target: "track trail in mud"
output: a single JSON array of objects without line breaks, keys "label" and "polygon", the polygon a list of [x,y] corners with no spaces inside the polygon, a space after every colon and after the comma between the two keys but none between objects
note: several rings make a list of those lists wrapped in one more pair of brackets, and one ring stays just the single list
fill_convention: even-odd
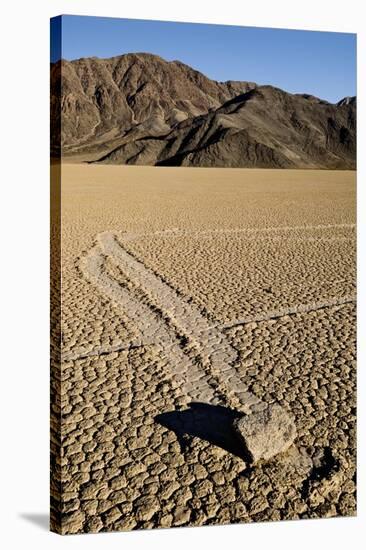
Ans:
[{"label": "track trail in mud", "polygon": [[[80,269],[85,278],[105,297],[111,300],[115,308],[120,310],[138,330],[140,337],[128,343],[123,342],[104,349],[93,350],[86,353],[72,351],[63,355],[63,360],[71,360],[149,345],[155,346],[159,353],[164,354],[173,379],[181,386],[184,393],[189,399],[216,404],[226,402],[233,406],[238,406],[244,412],[264,409],[267,405],[248,392],[240,377],[237,367],[238,361],[238,353],[225,334],[225,330],[237,326],[348,303],[356,300],[353,295],[345,296],[329,300],[297,305],[279,310],[270,311],[264,315],[250,316],[221,326],[210,321],[190,302],[166,282],[156,273],[124,248],[124,244],[142,236],[139,234],[103,232],[98,235],[94,247],[81,259]],[[121,276],[116,279],[108,270],[108,261],[112,263]],[[279,227],[268,230],[289,231],[289,227]],[[339,224],[331,227],[353,227],[353,224]],[[174,236],[176,231],[163,233]],[[295,230],[305,228],[296,226]],[[317,229],[323,226],[313,226]]]}]

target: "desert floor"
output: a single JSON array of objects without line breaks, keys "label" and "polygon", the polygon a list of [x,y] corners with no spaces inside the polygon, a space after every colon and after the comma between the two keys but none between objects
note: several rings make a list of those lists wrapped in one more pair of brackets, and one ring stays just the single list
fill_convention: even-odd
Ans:
[{"label": "desert floor", "polygon": [[[355,514],[355,406],[356,180],[355,172],[138,167],[62,164],[62,456],[62,532],[67,533],[321,517]],[[279,403],[294,416],[298,437],[287,452],[253,466],[246,459],[232,429],[233,417],[261,408],[264,403]]]}]

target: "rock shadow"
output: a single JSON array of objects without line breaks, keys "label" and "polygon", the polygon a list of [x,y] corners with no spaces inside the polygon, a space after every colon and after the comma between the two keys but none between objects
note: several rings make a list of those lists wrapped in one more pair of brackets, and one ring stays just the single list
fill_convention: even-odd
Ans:
[{"label": "rock shadow", "polygon": [[236,434],[233,425],[235,419],[244,416],[239,412],[227,407],[198,402],[191,402],[188,409],[177,411],[172,411],[160,414],[155,417],[156,422],[176,433],[182,452],[189,446],[191,438],[197,437],[221,448],[241,458],[246,462],[250,461],[247,451],[243,447]]}]

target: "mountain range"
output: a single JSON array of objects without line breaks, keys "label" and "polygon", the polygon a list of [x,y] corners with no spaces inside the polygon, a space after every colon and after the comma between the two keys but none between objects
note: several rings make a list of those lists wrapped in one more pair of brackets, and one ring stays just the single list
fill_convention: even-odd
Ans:
[{"label": "mountain range", "polygon": [[307,94],[292,94],[273,86],[243,81],[216,82],[179,61],[166,61],[160,57],[149,53],[131,53],[107,59],[85,58],[72,61],[61,60],[51,65],[51,154],[67,158],[99,163],[120,164],[183,166],[285,168],[356,169],[356,97],[347,97],[334,104]]}]

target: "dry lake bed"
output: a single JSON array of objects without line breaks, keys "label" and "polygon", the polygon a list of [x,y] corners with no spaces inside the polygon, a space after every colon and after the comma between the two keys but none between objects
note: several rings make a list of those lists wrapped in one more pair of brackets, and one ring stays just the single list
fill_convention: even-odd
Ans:
[{"label": "dry lake bed", "polygon": [[[355,487],[356,219],[356,172],[342,171],[171,168],[62,164],[62,221],[61,422],[62,532],[69,533],[355,515]],[[242,416],[258,413],[278,404],[294,419],[296,439],[283,453],[253,463],[234,426]]]}]

